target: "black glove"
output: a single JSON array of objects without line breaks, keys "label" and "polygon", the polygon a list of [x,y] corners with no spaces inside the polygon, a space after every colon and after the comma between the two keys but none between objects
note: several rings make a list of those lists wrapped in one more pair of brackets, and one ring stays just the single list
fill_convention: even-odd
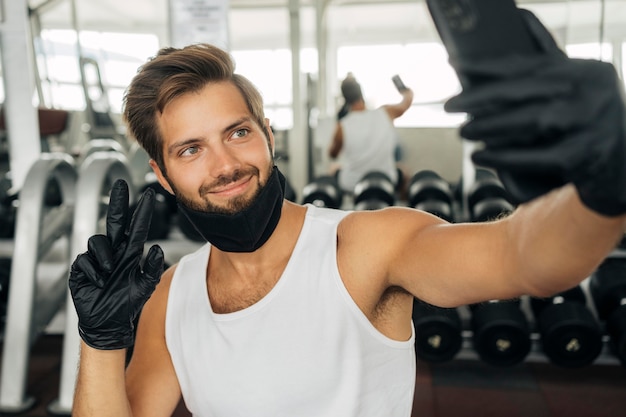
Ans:
[{"label": "black glove", "polygon": [[560,50],[547,30],[532,13],[521,9],[528,27],[543,51],[535,55],[503,57],[472,62],[454,63],[471,79],[480,79],[484,82],[471,84],[460,94],[447,102],[445,108],[452,112],[467,112],[470,117],[460,130],[461,137],[484,142],[484,148],[475,152],[471,158],[476,164],[496,169],[505,187],[520,204],[568,183],[574,183],[584,204],[591,209],[603,215],[612,216],[626,213],[626,115],[622,85],[613,66],[607,63],[593,60],[570,59]]},{"label": "black glove", "polygon": [[111,192],[106,224],[106,236],[100,234],[92,236],[88,242],[88,250],[77,257],[71,267],[69,285],[79,320],[79,333],[84,342],[93,348],[106,350],[128,348],[134,344],[134,321],[159,282],[163,270],[164,258],[161,248],[156,244],[150,248],[143,264],[143,272],[140,264],[155,202],[155,192],[149,187],[143,194],[135,210],[129,225],[129,196],[128,185],[121,179],[114,183]]}]

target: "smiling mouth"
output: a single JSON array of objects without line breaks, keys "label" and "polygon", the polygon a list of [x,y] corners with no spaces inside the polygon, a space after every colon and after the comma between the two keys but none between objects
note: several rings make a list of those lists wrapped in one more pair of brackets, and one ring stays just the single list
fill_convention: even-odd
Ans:
[{"label": "smiling mouth", "polygon": [[208,194],[224,197],[238,196],[245,192],[249,185],[252,179],[252,176],[250,176],[239,180],[219,187],[208,192]]}]

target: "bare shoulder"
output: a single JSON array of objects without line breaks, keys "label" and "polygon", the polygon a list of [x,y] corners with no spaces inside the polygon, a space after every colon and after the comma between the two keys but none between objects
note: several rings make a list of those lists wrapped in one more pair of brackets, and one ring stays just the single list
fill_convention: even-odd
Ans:
[{"label": "bare shoulder", "polygon": [[444,221],[430,214],[414,209],[394,206],[380,210],[352,212],[343,219],[339,225],[337,238],[338,250],[338,265],[343,278],[349,280],[354,276],[362,277],[367,276],[374,278],[382,286],[380,290],[385,290],[390,265],[400,253],[404,252],[408,245],[414,245],[422,232],[432,226],[446,223]]},{"label": "bare shoulder", "polygon": [[403,236],[408,235],[414,236],[426,227],[444,223],[442,220],[428,213],[410,208],[395,206],[379,210],[352,212],[343,219],[338,228],[338,238],[340,244],[349,246],[372,245],[388,245],[402,240]]}]

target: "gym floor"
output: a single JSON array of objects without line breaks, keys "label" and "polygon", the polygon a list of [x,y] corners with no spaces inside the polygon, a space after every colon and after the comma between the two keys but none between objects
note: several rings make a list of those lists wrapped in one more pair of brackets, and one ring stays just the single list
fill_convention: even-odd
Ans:
[{"label": "gym floor", "polygon": [[[506,417],[620,417],[626,415],[626,368],[613,364],[596,364],[580,369],[563,369],[544,361],[530,361],[508,368],[496,368],[471,358],[454,360],[441,364],[430,364],[418,361],[417,378],[413,416],[428,417],[456,417],[461,416]],[[18,415],[28,417],[49,417],[47,407],[58,395],[59,376],[63,338],[58,335],[44,335],[35,342],[31,351],[27,392],[37,400],[33,408]],[[172,417],[188,417],[189,413],[181,405]]]}]

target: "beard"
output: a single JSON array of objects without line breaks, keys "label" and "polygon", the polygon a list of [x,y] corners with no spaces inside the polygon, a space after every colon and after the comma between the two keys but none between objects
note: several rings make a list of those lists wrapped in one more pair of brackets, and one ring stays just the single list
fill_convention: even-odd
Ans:
[{"label": "beard", "polygon": [[[250,207],[261,192],[263,188],[267,183],[267,178],[263,184],[261,182],[259,169],[254,166],[244,170],[236,170],[229,176],[220,176],[217,180],[210,184],[202,184],[198,190],[198,194],[201,196],[202,202],[195,201],[178,190],[174,184],[165,176],[174,192],[177,202],[191,209],[208,213],[232,215]],[[218,206],[208,200],[206,196],[210,191],[216,187],[221,187],[237,181],[246,176],[256,177],[257,187],[252,196],[237,196],[228,201],[226,206]],[[273,160],[269,165],[269,173],[271,174],[273,167]]]}]

